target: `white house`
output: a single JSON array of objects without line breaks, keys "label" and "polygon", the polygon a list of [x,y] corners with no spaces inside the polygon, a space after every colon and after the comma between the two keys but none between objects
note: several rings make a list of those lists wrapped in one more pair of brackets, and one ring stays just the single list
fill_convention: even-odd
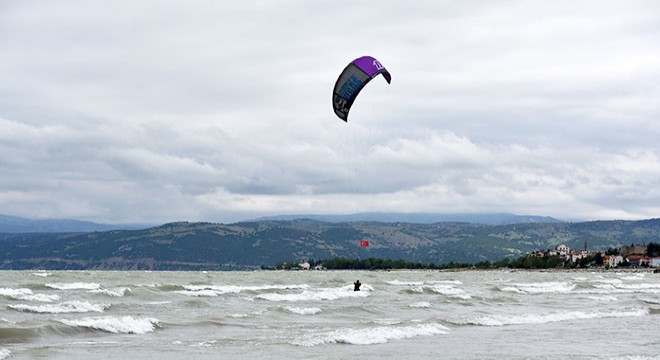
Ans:
[{"label": "white house", "polygon": [[604,260],[604,265],[608,266],[611,268],[617,267],[620,263],[624,262],[624,260],[623,256],[619,255],[609,255],[611,256],[606,256]]},{"label": "white house", "polygon": [[650,266],[652,267],[656,267],[660,268],[660,257],[654,257],[652,258],[651,259]]},{"label": "white house", "polygon": [[570,250],[571,249],[567,246],[563,244],[556,248],[556,252],[557,251],[559,255],[564,256],[568,254],[569,254]]}]

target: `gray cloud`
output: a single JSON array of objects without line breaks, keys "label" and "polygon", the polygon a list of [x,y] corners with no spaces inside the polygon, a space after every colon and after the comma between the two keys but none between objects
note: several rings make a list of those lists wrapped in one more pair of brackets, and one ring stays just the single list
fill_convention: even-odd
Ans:
[{"label": "gray cloud", "polygon": [[[516,1],[456,3],[452,1],[311,3],[295,0],[273,3],[194,1],[184,3],[143,0],[128,4],[100,1],[69,2],[5,1],[0,7],[0,203],[0,213],[36,217],[68,217],[113,222],[189,220],[232,221],[247,216],[282,213],[344,213],[362,211],[507,212],[549,215],[564,218],[645,218],[660,214],[660,123],[660,5],[653,1]],[[366,54],[377,56],[394,75],[391,86],[376,78],[357,100],[347,125],[334,117],[330,107],[330,92],[339,71],[353,58]]]}]

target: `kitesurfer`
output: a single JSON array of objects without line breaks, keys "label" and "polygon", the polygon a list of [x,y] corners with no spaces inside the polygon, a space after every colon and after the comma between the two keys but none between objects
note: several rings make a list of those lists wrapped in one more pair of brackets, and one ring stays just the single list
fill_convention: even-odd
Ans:
[{"label": "kitesurfer", "polygon": [[354,282],[354,291],[360,291],[360,288],[361,284],[359,280],[356,280],[356,282]]}]

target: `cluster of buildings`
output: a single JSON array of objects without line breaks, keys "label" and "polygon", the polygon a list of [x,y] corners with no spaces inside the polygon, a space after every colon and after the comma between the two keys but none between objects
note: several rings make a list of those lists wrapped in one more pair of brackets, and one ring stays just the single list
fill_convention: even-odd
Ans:
[{"label": "cluster of buildings", "polygon": [[572,264],[578,263],[581,260],[590,257],[601,256],[603,266],[610,268],[623,267],[621,266],[632,267],[651,267],[660,268],[660,257],[652,257],[647,255],[648,249],[648,245],[639,245],[623,246],[614,254],[604,254],[601,252],[589,252],[586,241],[583,249],[572,249],[565,245],[560,245],[554,249],[533,251],[530,255],[538,257],[545,258],[557,256],[565,262]]}]

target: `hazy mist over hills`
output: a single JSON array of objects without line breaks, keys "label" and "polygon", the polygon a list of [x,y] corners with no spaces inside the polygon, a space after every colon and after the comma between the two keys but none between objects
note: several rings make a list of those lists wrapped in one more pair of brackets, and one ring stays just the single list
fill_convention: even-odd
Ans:
[{"label": "hazy mist over hills", "polygon": [[[335,223],[365,221],[388,222],[400,222],[426,224],[442,222],[459,222],[479,224],[496,225],[531,223],[553,223],[562,221],[551,217],[505,214],[444,214],[422,213],[355,213],[357,214],[335,215],[311,214],[270,216],[244,220],[237,222],[262,221],[284,221],[300,219],[307,219]],[[129,230],[142,229],[162,224],[107,224],[68,219],[33,219],[4,215],[0,215],[0,233],[79,232],[86,232],[116,230]]]},{"label": "hazy mist over hills", "polygon": [[0,215],[0,233],[26,233],[75,232],[73,233],[84,232],[103,231],[123,229],[127,230],[147,228],[155,225],[139,224],[103,224],[79,220],[63,219],[33,219],[4,215]]}]

